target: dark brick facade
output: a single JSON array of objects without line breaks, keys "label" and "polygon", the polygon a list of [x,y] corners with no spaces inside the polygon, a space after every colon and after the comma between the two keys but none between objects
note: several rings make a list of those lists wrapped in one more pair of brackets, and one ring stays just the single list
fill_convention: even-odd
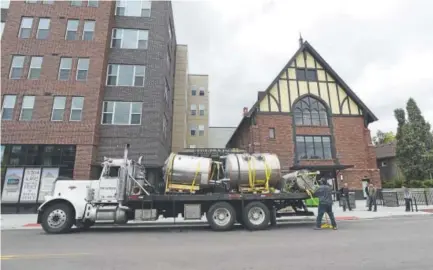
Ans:
[{"label": "dark brick facade", "polygon": [[[74,179],[85,179],[91,177],[92,165],[98,165],[103,156],[122,156],[124,143],[131,143],[133,157],[139,154],[144,155],[144,161],[153,166],[161,166],[164,160],[168,156],[171,146],[172,92],[173,88],[175,49],[176,43],[171,2],[156,1],[152,3],[151,18],[121,17],[114,16],[115,1],[99,1],[99,7],[72,7],[68,1],[56,1],[50,5],[25,3],[21,1],[11,1],[7,14],[6,24],[1,42],[1,66],[2,102],[4,95],[12,94],[17,96],[12,121],[2,121],[1,130],[1,144],[60,144],[77,145],[74,173]],[[103,100],[124,101],[143,101],[142,121],[140,126],[101,126],[101,113]],[[107,63],[146,64],[145,88],[106,87]],[[112,27],[124,27],[150,30],[148,51],[128,50],[110,50]],[[84,20],[96,20],[94,39],[90,41],[76,40],[67,42],[64,37],[68,19],[79,19],[78,36],[82,36]],[[64,120],[57,122],[50,121],[53,99],[57,95],[67,96]],[[35,95],[35,101],[32,121],[18,121],[24,95]],[[15,80],[9,79],[12,55],[26,55],[22,79]],[[69,122],[72,96],[84,96],[84,107],[81,121]],[[61,81],[57,79],[61,56],[73,57],[70,81]],[[30,56],[44,56],[40,78],[36,80],[27,79],[30,61]],[[87,82],[79,82],[75,80],[78,57],[89,57],[90,61]],[[38,25],[38,19],[43,17],[51,19],[49,39],[40,41],[35,38]],[[31,37],[27,39],[17,38],[22,16],[34,17]],[[169,101],[167,107],[164,97],[165,78],[170,86]],[[167,117],[168,136],[164,139],[162,135],[162,118]],[[171,51],[171,68],[164,65],[168,46]],[[168,30],[169,20],[172,26],[172,41],[169,45]],[[2,15],[7,12],[2,9]]]},{"label": "dark brick facade", "polygon": [[[143,101],[142,126],[126,126],[100,125],[100,144],[97,161],[103,160],[103,156],[118,156],[123,154],[122,146],[126,143],[131,143],[131,157],[136,158],[143,154],[145,164],[154,167],[162,166],[169,153],[171,148],[172,102],[166,103],[164,96],[165,80],[167,79],[170,88],[168,101],[173,100],[175,55],[176,40],[173,25],[173,15],[171,9],[171,1],[153,1],[151,17],[115,17],[112,27],[132,29],[149,29],[149,42],[147,50],[133,50],[111,49],[108,58],[108,63],[115,64],[137,64],[146,66],[146,72],[145,87],[105,87],[104,100],[123,101]],[[167,116],[167,135],[164,139],[163,133],[162,119]],[[166,55],[170,47],[171,67],[166,65]],[[173,36],[170,42],[168,29],[171,22]]]}]

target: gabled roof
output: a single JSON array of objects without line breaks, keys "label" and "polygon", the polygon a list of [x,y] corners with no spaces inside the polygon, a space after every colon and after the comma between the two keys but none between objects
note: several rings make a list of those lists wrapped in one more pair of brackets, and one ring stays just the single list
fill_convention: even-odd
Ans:
[{"label": "gabled roof", "polygon": [[243,117],[241,121],[232,136],[228,142],[233,138],[244,121],[248,118],[257,110],[260,103],[264,98],[271,90],[275,83],[277,83],[280,77],[282,76],[286,69],[288,69],[295,60],[298,54],[304,50],[310,53],[323,68],[335,79],[336,83],[340,84],[344,89],[348,96],[354,100],[354,102],[358,104],[358,106],[362,108],[364,114],[367,118],[367,122],[369,123],[379,120],[373,113],[362,101],[354,92],[320,55],[306,40],[295,53],[285,66],[268,87],[261,96],[261,98],[257,100],[247,113]]}]

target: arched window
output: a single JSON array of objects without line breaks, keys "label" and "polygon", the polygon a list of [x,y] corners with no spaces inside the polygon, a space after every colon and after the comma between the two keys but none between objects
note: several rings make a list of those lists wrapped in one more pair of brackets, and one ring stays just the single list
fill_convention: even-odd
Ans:
[{"label": "arched window", "polygon": [[302,125],[309,126],[328,126],[328,122],[327,111],[324,105],[318,100],[312,97],[308,96],[301,99],[295,104],[294,109],[295,122],[298,126]]}]

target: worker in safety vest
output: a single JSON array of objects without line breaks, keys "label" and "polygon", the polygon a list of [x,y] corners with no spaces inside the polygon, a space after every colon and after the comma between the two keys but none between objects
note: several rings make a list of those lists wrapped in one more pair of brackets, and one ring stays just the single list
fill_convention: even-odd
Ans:
[{"label": "worker in safety vest", "polygon": [[337,226],[332,208],[333,204],[332,194],[333,190],[329,185],[328,185],[326,180],[323,179],[320,181],[320,185],[318,189],[314,192],[314,196],[318,198],[319,198],[318,212],[315,229],[321,229],[321,225],[323,216],[326,213],[329,217],[331,221],[331,224],[334,230],[337,230]]}]

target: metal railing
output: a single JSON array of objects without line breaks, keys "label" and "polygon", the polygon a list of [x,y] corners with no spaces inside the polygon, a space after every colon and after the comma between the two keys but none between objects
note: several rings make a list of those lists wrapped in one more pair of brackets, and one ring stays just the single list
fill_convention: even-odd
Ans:
[{"label": "metal railing", "polygon": [[[383,203],[384,206],[392,207],[405,206],[404,192],[400,189],[385,189],[381,191],[382,195]],[[433,189],[431,188],[419,189],[421,188],[412,188],[414,189],[409,189],[411,193],[412,197],[412,204],[414,202],[416,209],[418,205],[423,205],[427,206],[429,205],[433,205]]]}]

